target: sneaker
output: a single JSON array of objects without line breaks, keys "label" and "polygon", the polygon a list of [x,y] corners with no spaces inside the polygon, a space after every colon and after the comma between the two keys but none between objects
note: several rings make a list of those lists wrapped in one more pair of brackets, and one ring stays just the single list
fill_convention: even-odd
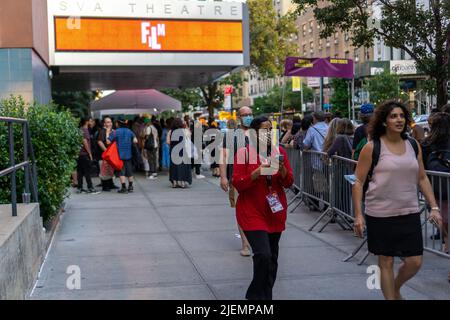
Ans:
[{"label": "sneaker", "polygon": [[87,193],[90,194],[100,194],[100,191],[97,190],[93,188],[91,188],[87,190]]},{"label": "sneaker", "polygon": [[157,177],[159,175],[157,173],[153,173],[152,175],[153,177]]},{"label": "sneaker", "polygon": [[152,176],[154,175],[150,176],[146,179],[152,180],[156,180],[157,178],[157,176]]},{"label": "sneaker", "polygon": [[131,193],[134,191],[134,187],[133,186],[129,186],[128,188],[128,192]]},{"label": "sneaker", "polygon": [[84,189],[78,189],[77,192],[78,194],[87,193],[88,193],[88,190]]},{"label": "sneaker", "polygon": [[113,184],[112,184],[111,189],[119,189],[121,188],[117,186]]},{"label": "sneaker", "polygon": [[118,193],[127,194],[128,192],[129,191],[125,188],[120,188],[122,189],[118,190]]},{"label": "sneaker", "polygon": [[203,175],[199,174],[200,175],[196,175],[196,179],[202,179],[207,178]]}]

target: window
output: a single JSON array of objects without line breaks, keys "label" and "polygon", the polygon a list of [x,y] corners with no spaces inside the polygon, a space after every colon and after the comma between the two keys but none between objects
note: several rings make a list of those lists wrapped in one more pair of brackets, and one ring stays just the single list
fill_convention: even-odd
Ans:
[{"label": "window", "polygon": [[345,59],[349,59],[350,55],[349,56],[349,51],[347,51],[349,50],[345,51]]},{"label": "window", "polygon": [[339,33],[337,32],[335,32],[334,37],[336,39],[340,38],[339,37]]},{"label": "window", "polygon": [[349,41],[349,34],[347,33],[345,33],[344,37],[345,41]]},{"label": "window", "polygon": [[306,24],[303,24],[302,27],[302,35],[305,36],[306,36]]},{"label": "window", "polygon": [[314,47],[314,43],[312,40],[310,43],[310,48],[313,49]]},{"label": "window", "polygon": [[304,44],[303,43],[302,48],[303,55],[306,55],[306,44]]},{"label": "window", "polygon": [[313,21],[310,21],[309,24],[309,33],[312,33],[313,31],[313,23],[314,25]]}]

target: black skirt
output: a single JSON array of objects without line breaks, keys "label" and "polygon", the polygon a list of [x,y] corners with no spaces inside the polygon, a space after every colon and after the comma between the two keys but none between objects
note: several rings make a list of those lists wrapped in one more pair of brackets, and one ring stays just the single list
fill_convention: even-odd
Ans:
[{"label": "black skirt", "polygon": [[420,215],[419,213],[400,216],[388,217],[384,218],[374,217],[366,215],[368,247],[369,252],[378,255],[397,257],[402,257],[419,256],[423,255],[423,242]]}]

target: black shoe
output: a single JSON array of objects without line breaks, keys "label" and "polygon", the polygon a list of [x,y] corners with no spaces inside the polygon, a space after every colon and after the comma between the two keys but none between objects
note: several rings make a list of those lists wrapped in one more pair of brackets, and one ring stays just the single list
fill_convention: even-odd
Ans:
[{"label": "black shoe", "polygon": [[131,193],[135,190],[134,189],[133,186],[129,186],[128,188],[128,192]]},{"label": "black shoe", "polygon": [[78,189],[77,192],[79,194],[84,193],[88,193],[88,190],[84,189]]},{"label": "black shoe", "polygon": [[122,189],[118,190],[118,193],[127,194],[128,192],[129,191],[125,188],[120,188]]}]

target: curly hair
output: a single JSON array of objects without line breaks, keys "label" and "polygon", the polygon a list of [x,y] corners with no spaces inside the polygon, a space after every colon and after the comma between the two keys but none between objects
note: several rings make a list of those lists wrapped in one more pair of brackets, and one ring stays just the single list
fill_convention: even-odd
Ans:
[{"label": "curly hair", "polygon": [[408,137],[407,132],[408,128],[408,124],[411,123],[411,116],[409,111],[405,104],[396,100],[388,100],[376,107],[374,115],[371,120],[369,124],[368,133],[371,139],[379,139],[386,134],[386,126],[382,125],[385,124],[389,115],[393,109],[397,108],[401,108],[404,114],[405,118],[405,125],[401,133],[402,140],[406,140]]}]

